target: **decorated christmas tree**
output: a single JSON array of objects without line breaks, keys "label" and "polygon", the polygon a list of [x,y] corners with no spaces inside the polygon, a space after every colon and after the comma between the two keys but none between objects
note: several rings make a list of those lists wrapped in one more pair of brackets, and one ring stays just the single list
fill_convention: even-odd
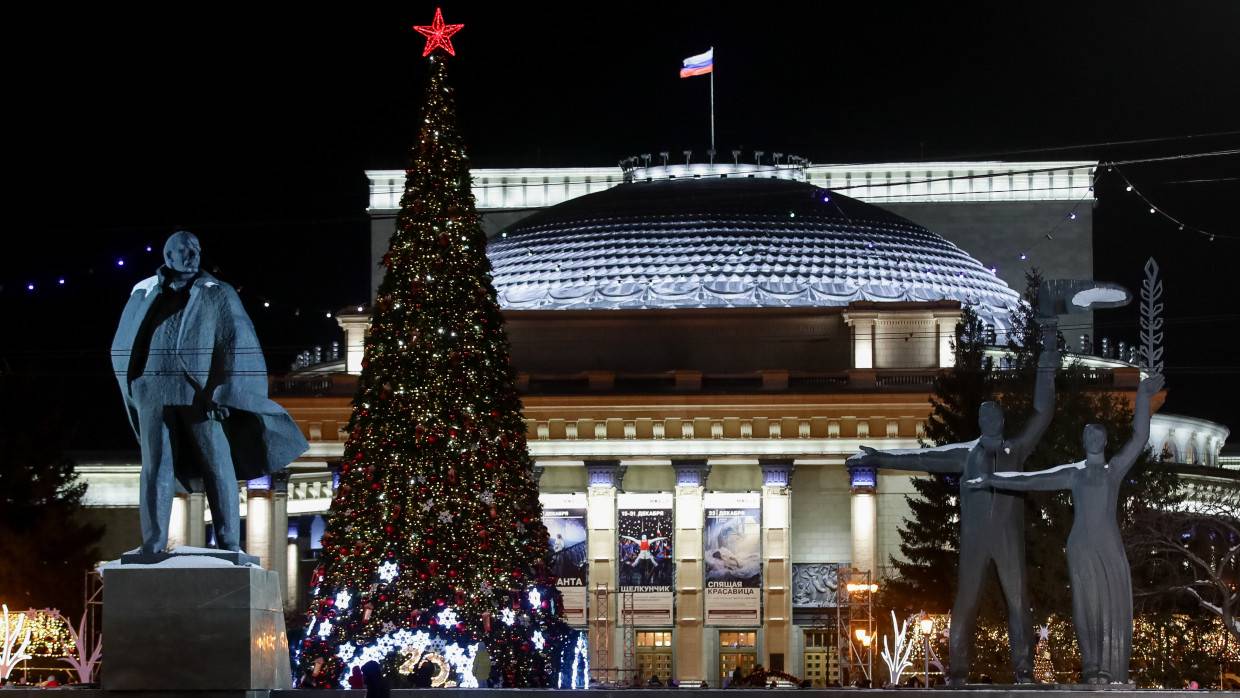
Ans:
[{"label": "decorated christmas tree", "polygon": [[1039,639],[1035,648],[1034,677],[1039,683],[1052,684],[1057,683],[1050,650],[1050,637],[1049,626],[1038,626]]},{"label": "decorated christmas tree", "polygon": [[[431,55],[420,132],[375,304],[357,393],[319,565],[314,574],[306,637],[300,648],[300,685],[337,688],[365,663],[376,660],[389,678],[410,674],[425,661],[435,668],[436,684],[473,686],[478,654],[486,649],[495,686],[557,686],[562,659],[582,661],[576,676],[584,673],[584,641],[559,620],[559,596],[548,573],[548,542],[500,311],[490,277],[485,238],[470,190],[470,175],[443,56]],[[416,28],[428,36],[427,55],[439,46],[452,53],[449,37],[460,25],[444,25],[438,10],[433,26]]]}]

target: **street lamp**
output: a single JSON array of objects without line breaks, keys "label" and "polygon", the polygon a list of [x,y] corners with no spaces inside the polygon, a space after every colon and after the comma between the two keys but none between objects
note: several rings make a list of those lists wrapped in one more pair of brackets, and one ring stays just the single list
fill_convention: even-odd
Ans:
[{"label": "street lamp", "polygon": [[920,615],[919,624],[920,631],[923,637],[924,647],[924,685],[927,689],[930,685],[929,680],[929,638],[933,628],[933,621],[923,610]]},{"label": "street lamp", "polygon": [[858,628],[855,632],[856,639],[861,643],[866,650],[868,670],[867,671],[867,679],[870,683],[870,687],[873,688],[873,653],[871,647],[872,643],[875,638],[872,634],[868,633],[866,629],[862,628]]}]

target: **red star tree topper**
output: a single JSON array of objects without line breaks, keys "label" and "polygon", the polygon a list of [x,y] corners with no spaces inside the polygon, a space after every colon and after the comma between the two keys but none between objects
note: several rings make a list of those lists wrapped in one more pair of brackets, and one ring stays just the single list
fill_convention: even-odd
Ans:
[{"label": "red star tree topper", "polygon": [[414,26],[413,29],[428,38],[422,53],[423,57],[427,56],[437,48],[441,48],[451,56],[455,56],[454,48],[451,42],[451,37],[463,28],[464,24],[445,24],[442,15],[441,9],[437,7],[431,26]]}]

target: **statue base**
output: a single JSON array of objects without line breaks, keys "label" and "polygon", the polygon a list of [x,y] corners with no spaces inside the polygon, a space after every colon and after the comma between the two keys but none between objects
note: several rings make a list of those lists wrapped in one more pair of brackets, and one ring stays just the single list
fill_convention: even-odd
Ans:
[{"label": "statue base", "polygon": [[103,637],[109,658],[102,674],[104,691],[242,691],[291,688],[291,668],[278,573],[256,567],[236,565],[224,557],[166,554],[162,563],[104,565]]},{"label": "statue base", "polygon": [[168,560],[192,557],[206,557],[226,561],[239,566],[259,564],[259,558],[241,551],[235,551],[212,548],[203,548],[182,546],[169,551],[150,553],[144,552],[139,549],[123,553],[120,558],[120,564],[125,565],[152,565],[162,563]]}]

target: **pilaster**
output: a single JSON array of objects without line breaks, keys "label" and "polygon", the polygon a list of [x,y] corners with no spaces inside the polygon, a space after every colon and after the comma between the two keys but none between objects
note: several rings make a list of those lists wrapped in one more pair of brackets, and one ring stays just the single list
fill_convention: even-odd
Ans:
[{"label": "pilaster", "polygon": [[764,630],[761,660],[766,667],[773,670],[784,670],[791,665],[792,631],[790,539],[792,533],[790,529],[790,484],[794,466],[793,459],[759,459],[763,477],[762,498],[763,560]]},{"label": "pilaster", "polygon": [[703,621],[704,615],[702,582],[703,578],[702,541],[704,487],[711,468],[705,459],[672,460],[676,476],[676,494],[675,511],[676,529],[674,547],[677,560],[676,587],[675,678],[678,682],[699,682],[707,678],[705,659]]},{"label": "pilaster", "polygon": [[271,480],[268,476],[247,481],[246,486],[246,518],[245,551],[259,558],[259,565],[265,569],[272,569],[270,542],[271,538],[272,501]]},{"label": "pilaster", "polygon": [[875,467],[849,466],[851,522],[850,531],[852,550],[852,565],[855,569],[871,573],[871,579],[877,579],[877,499],[876,494],[877,480]]},{"label": "pilaster", "polygon": [[609,631],[616,624],[615,593],[608,593],[606,602],[600,604],[595,592],[602,586],[609,592],[615,592],[615,558],[617,549],[616,528],[616,494],[622,483],[624,470],[618,460],[586,460],[585,465],[587,472],[587,514],[590,587],[587,591],[587,607],[590,611],[590,630],[589,641],[590,663],[596,670],[596,676],[604,676],[603,671],[620,665],[623,649],[617,646]]}]

